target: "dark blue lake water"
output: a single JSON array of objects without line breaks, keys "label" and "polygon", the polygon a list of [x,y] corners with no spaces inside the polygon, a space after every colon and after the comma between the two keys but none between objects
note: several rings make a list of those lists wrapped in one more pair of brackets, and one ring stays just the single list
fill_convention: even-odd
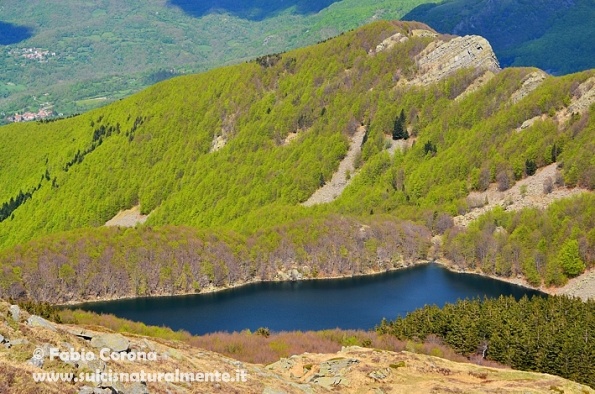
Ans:
[{"label": "dark blue lake water", "polygon": [[503,282],[474,275],[452,273],[436,264],[428,264],[379,275],[342,279],[291,282],[258,283],[216,293],[184,296],[130,299],[77,305],[76,307],[101,313],[107,313],[152,325],[168,326],[174,329],[184,329],[194,334],[201,334],[219,331],[239,331],[247,328],[254,330],[260,327],[267,327],[274,331],[289,330],[318,330],[338,327],[345,329],[371,329],[384,318],[393,319],[428,304],[443,305],[458,299],[480,297],[497,297],[501,295],[512,295],[518,298],[542,293]]}]

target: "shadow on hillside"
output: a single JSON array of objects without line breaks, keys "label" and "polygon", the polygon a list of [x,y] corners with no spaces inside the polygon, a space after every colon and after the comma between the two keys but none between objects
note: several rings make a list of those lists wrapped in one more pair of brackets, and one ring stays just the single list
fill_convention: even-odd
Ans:
[{"label": "shadow on hillside", "polygon": [[316,13],[336,2],[342,0],[168,0],[169,5],[180,7],[186,13],[195,17],[201,17],[211,13],[228,13],[243,19],[258,21],[273,17],[287,9],[294,8],[294,12],[303,15]]},{"label": "shadow on hillside", "polygon": [[33,36],[33,29],[29,27],[24,26],[20,26],[0,21],[0,45],[8,45],[15,44],[30,38]]}]

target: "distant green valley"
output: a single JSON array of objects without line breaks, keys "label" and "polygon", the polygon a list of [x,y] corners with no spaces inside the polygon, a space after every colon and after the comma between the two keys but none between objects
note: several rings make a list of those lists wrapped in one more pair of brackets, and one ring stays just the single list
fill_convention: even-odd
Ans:
[{"label": "distant green valley", "polygon": [[0,119],[26,110],[37,113],[40,108],[50,107],[58,114],[68,115],[85,111],[125,97],[161,80],[177,75],[202,71],[226,64],[243,62],[268,53],[276,53],[315,43],[377,19],[397,19],[422,1],[408,0],[396,2],[388,0],[362,2],[353,0],[304,2],[251,1],[247,2],[219,1],[205,3],[172,0],[81,2],[76,1],[48,2],[37,0],[18,1],[7,0],[0,7]]},{"label": "distant green valley", "polygon": [[174,76],[208,70],[218,66],[251,60],[262,55],[283,52],[327,39],[375,20],[407,19],[423,21],[442,33],[483,35],[490,40],[503,66],[534,66],[559,75],[595,68],[592,43],[595,39],[591,25],[595,10],[594,0],[527,2],[489,2],[477,0],[459,0],[440,3],[411,0],[396,1],[384,0],[332,0],[283,2],[259,0],[244,2],[227,1],[193,2],[178,0],[80,2],[70,0],[56,3],[33,0],[24,1],[6,0],[0,8],[0,122],[6,122],[8,117],[28,111],[25,120],[44,118],[49,111],[55,116],[66,116],[86,111],[126,97],[155,83]]}]

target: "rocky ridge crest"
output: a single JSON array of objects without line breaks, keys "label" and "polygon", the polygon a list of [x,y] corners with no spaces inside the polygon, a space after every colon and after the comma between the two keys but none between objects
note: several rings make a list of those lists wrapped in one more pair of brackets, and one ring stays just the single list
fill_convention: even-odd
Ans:
[{"label": "rocky ridge crest", "polygon": [[500,70],[499,63],[491,46],[485,38],[478,36],[465,36],[463,37],[458,37],[445,41],[438,40],[430,43],[420,54],[416,56],[416,62],[418,66],[418,71],[416,77],[404,84],[426,86],[437,82],[444,79],[459,70],[467,68],[496,72]]}]

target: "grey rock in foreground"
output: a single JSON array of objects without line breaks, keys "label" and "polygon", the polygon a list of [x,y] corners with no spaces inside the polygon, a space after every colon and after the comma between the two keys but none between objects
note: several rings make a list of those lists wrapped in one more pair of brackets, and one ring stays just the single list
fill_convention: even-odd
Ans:
[{"label": "grey rock in foreground", "polygon": [[41,358],[32,357],[32,358],[28,360],[28,363],[38,368],[42,368],[44,363],[44,360]]},{"label": "grey rock in foreground", "polygon": [[11,305],[9,309],[13,320],[18,322],[20,320],[20,316],[21,312],[19,307],[16,305]]},{"label": "grey rock in foreground", "polygon": [[4,343],[5,348],[8,349],[12,348],[13,346],[17,346],[29,344],[30,342],[25,338],[19,338],[10,340],[7,338],[2,337],[2,340],[0,340],[0,343]]},{"label": "grey rock in foreground", "polygon": [[41,327],[49,329],[53,331],[57,331],[57,330],[53,324],[46,320],[38,316],[34,315],[31,315],[27,320],[27,325],[31,326],[32,327]]},{"label": "grey rock in foreground", "polygon": [[119,334],[104,334],[96,336],[91,339],[91,346],[95,347],[100,349],[107,348],[115,352],[124,352],[129,350],[130,345],[128,340],[123,336]]},{"label": "grey rock in foreground", "polygon": [[145,383],[134,383],[129,385],[125,385],[120,382],[115,382],[110,385],[103,385],[99,388],[95,388],[94,394],[98,392],[98,390],[105,390],[103,391],[99,391],[99,393],[108,392],[108,393],[129,394],[149,394],[149,391]]},{"label": "grey rock in foreground", "polygon": [[103,388],[95,387],[95,388],[87,386],[84,386],[79,389],[78,394],[111,394],[115,391],[109,388]]},{"label": "grey rock in foreground", "polygon": [[97,334],[84,329],[85,328],[76,327],[70,328],[70,327],[65,329],[67,332],[78,337],[88,340],[92,339],[93,337],[97,335]]},{"label": "grey rock in foreground", "polygon": [[94,394],[94,388],[88,386],[84,386],[79,389],[78,394]]},{"label": "grey rock in foreground", "polygon": [[142,383],[134,383],[134,384],[125,389],[123,393],[126,394],[149,394],[149,391],[146,385]]}]

